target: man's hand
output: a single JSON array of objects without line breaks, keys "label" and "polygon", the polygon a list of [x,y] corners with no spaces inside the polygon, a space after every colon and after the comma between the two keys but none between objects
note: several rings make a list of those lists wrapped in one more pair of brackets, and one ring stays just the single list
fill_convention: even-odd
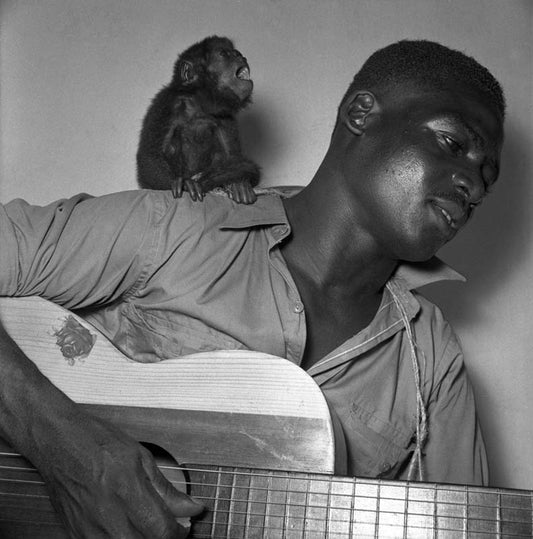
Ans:
[{"label": "man's hand", "polygon": [[54,506],[63,519],[70,534],[76,538],[158,538],[165,539],[186,537],[188,531],[176,522],[176,517],[189,517],[200,513],[203,507],[175,489],[158,469],[150,452],[110,425],[86,415],[78,415],[62,435],[63,441],[57,440],[56,447],[44,455],[39,450],[42,460],[36,464],[47,484]]},{"label": "man's hand", "polygon": [[154,460],[148,450],[109,424],[85,412],[50,383],[0,327],[0,429],[2,436],[33,463],[45,480],[54,506],[64,521],[71,536],[75,538],[165,539],[186,537],[187,531],[174,518],[196,515],[202,511],[202,506],[174,489],[158,470]]}]

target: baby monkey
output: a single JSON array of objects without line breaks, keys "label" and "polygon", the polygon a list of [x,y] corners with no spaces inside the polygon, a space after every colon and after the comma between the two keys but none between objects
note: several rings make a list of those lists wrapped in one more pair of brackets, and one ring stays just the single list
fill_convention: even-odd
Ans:
[{"label": "baby monkey", "polygon": [[143,122],[137,154],[138,182],[141,188],[160,189],[171,189],[175,198],[182,196],[183,191],[187,191],[193,200],[202,200],[205,193],[217,187],[222,187],[235,202],[249,204],[256,201],[254,189],[259,180],[259,167],[242,155],[236,118],[236,113],[250,103],[253,86],[247,61],[227,37],[210,36],[185,50],[176,61],[171,82],[157,93],[148,109]]}]

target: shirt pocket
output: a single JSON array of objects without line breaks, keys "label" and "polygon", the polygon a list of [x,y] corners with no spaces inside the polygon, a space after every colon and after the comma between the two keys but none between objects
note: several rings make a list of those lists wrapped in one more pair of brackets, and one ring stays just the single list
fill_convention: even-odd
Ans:
[{"label": "shirt pocket", "polygon": [[413,450],[413,441],[416,435],[415,425],[394,425],[375,412],[371,412],[353,401],[340,415],[345,416],[340,419],[344,426],[348,457],[348,467],[350,475],[376,478],[397,479],[408,464]]},{"label": "shirt pocket", "polygon": [[[169,313],[162,311],[142,309],[130,304],[127,313],[129,324],[127,339],[128,347],[131,351],[133,357],[142,361],[156,361],[162,359],[170,359],[189,354],[207,351],[241,349],[246,348],[243,344],[227,335],[216,330],[195,319],[179,313]],[[155,359],[148,357],[152,354],[156,355]]]}]

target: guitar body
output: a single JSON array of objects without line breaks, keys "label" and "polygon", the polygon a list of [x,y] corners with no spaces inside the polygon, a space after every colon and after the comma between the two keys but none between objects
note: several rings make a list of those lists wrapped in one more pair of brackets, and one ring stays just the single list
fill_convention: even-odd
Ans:
[{"label": "guitar body", "polygon": [[[0,319],[12,338],[56,386],[92,413],[114,423],[136,439],[167,451],[168,455],[156,456],[162,472],[173,482],[199,499],[209,508],[191,525],[191,538],[306,538],[413,537],[533,537],[532,499],[531,492],[458,486],[343,478],[344,447],[338,442],[326,401],[317,385],[303,370],[288,361],[264,354],[245,351],[226,351],[196,354],[153,364],[135,363],[124,356],[95,328],[61,308],[38,298],[0,298]],[[45,486],[36,469],[0,439],[0,538],[60,538],[67,537],[48,499]]]}]

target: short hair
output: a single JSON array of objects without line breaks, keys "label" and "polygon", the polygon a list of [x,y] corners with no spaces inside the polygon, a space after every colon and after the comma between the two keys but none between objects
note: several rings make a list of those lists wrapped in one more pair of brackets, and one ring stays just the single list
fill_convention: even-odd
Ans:
[{"label": "short hair", "polygon": [[234,49],[234,43],[228,38],[215,35],[211,35],[190,46],[180,54],[175,63],[173,73],[174,80],[180,80],[180,66],[183,61],[189,61],[195,64],[196,69],[203,69],[205,64],[209,61],[209,56],[215,45],[229,46]]},{"label": "short hair", "polygon": [[393,91],[396,86],[403,83],[414,83],[422,88],[447,89],[451,80],[462,84],[474,90],[485,97],[488,104],[500,115],[502,122],[505,115],[505,98],[500,84],[490,72],[473,58],[457,50],[451,49],[438,43],[426,40],[403,40],[380,49],[371,55],[354,77],[344,97],[343,102],[350,93],[358,89],[366,89],[378,92]]}]

